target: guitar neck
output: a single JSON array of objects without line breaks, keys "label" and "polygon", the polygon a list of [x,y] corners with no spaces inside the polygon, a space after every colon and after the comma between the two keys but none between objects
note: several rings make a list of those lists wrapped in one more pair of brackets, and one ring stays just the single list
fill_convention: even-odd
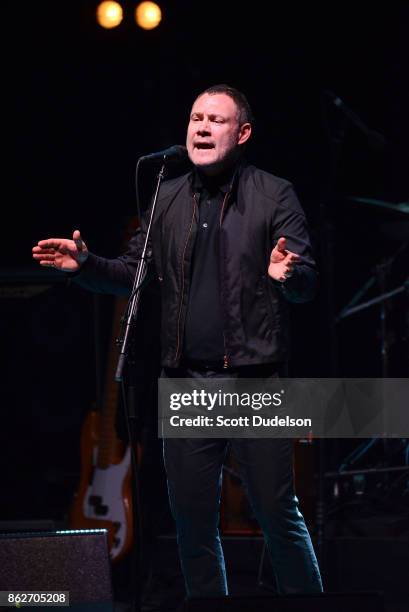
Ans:
[{"label": "guitar neck", "polygon": [[[99,438],[97,453],[97,466],[101,468],[107,468],[111,464],[115,450],[117,439],[115,423],[119,396],[119,385],[114,379],[118,356],[118,352],[115,340],[119,332],[121,319],[125,310],[129,298],[116,298],[114,309],[108,361],[106,370],[104,402],[103,406],[101,410]],[[124,244],[128,241],[131,235],[135,230],[137,226],[136,219],[132,218],[127,229]]]}]

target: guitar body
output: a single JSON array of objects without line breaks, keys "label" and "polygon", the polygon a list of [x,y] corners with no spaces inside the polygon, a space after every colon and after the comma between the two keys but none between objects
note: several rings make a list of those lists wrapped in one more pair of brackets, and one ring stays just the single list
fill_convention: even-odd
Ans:
[{"label": "guitar body", "polygon": [[81,479],[72,506],[69,520],[71,529],[107,529],[110,554],[113,561],[121,559],[131,548],[133,541],[132,514],[131,468],[131,459],[130,446],[126,447],[118,438],[112,446],[109,464],[103,467],[97,466],[97,450],[100,443],[101,419],[100,413],[89,412],[83,426],[81,437]]},{"label": "guitar body", "polygon": [[[115,339],[118,334],[121,318],[126,309],[127,299],[117,297],[115,303],[111,334],[111,341],[107,367],[104,400],[100,411],[91,411],[86,417],[81,434],[81,476],[78,490],[74,498],[70,514],[70,528],[75,529],[107,529],[110,554],[112,560],[117,561],[126,555],[133,545],[132,487],[131,453],[130,448],[117,438],[115,425],[117,407],[119,403],[118,385],[113,381],[118,355]],[[124,246],[137,227],[137,221],[133,218],[130,222],[124,241]],[[137,461],[140,461],[141,448],[137,445]]]}]

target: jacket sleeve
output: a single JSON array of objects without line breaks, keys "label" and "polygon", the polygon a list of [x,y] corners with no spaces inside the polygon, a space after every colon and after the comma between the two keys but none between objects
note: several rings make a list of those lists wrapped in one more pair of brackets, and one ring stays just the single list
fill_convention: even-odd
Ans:
[{"label": "jacket sleeve", "polygon": [[[138,261],[142,253],[145,237],[145,232],[147,217],[144,216],[141,225],[129,242],[125,253],[114,259],[109,259],[90,253],[86,261],[79,272],[72,276],[72,280],[76,283],[89,290],[102,293],[107,293],[121,296],[125,296],[130,294],[136,272]],[[151,276],[153,272],[152,250],[151,245],[148,245],[147,254],[148,267],[147,278]]]},{"label": "jacket sleeve", "polygon": [[299,263],[295,265],[293,275],[283,283],[272,280],[284,297],[291,302],[307,302],[315,297],[318,277],[310,240],[307,221],[294,189],[290,183],[286,182],[279,188],[277,195],[277,205],[273,220],[272,235],[274,247],[281,236],[287,239],[287,249],[299,255],[301,259]]}]

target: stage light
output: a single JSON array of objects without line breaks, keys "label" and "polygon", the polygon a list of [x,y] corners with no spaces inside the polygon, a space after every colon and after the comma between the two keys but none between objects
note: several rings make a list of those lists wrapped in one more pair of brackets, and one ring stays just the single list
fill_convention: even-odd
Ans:
[{"label": "stage light", "polygon": [[137,6],[135,12],[135,17],[137,25],[142,28],[148,30],[153,29],[157,27],[161,20],[162,16],[161,9],[156,3],[148,1],[144,1]]},{"label": "stage light", "polygon": [[123,10],[121,6],[118,2],[110,1],[104,1],[99,4],[97,10],[97,20],[100,26],[109,29],[116,27],[120,24],[123,18]]}]

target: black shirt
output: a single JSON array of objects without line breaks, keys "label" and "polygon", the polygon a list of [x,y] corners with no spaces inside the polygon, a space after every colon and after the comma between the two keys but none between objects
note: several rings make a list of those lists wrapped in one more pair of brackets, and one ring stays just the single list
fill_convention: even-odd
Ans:
[{"label": "black shirt", "polygon": [[223,316],[221,300],[220,275],[220,219],[223,202],[230,189],[232,172],[216,178],[203,177],[197,171],[193,183],[193,189],[199,202],[199,220],[193,255],[192,272],[185,328],[183,357],[188,360],[193,360],[203,362],[215,362],[222,361],[225,354]]}]

